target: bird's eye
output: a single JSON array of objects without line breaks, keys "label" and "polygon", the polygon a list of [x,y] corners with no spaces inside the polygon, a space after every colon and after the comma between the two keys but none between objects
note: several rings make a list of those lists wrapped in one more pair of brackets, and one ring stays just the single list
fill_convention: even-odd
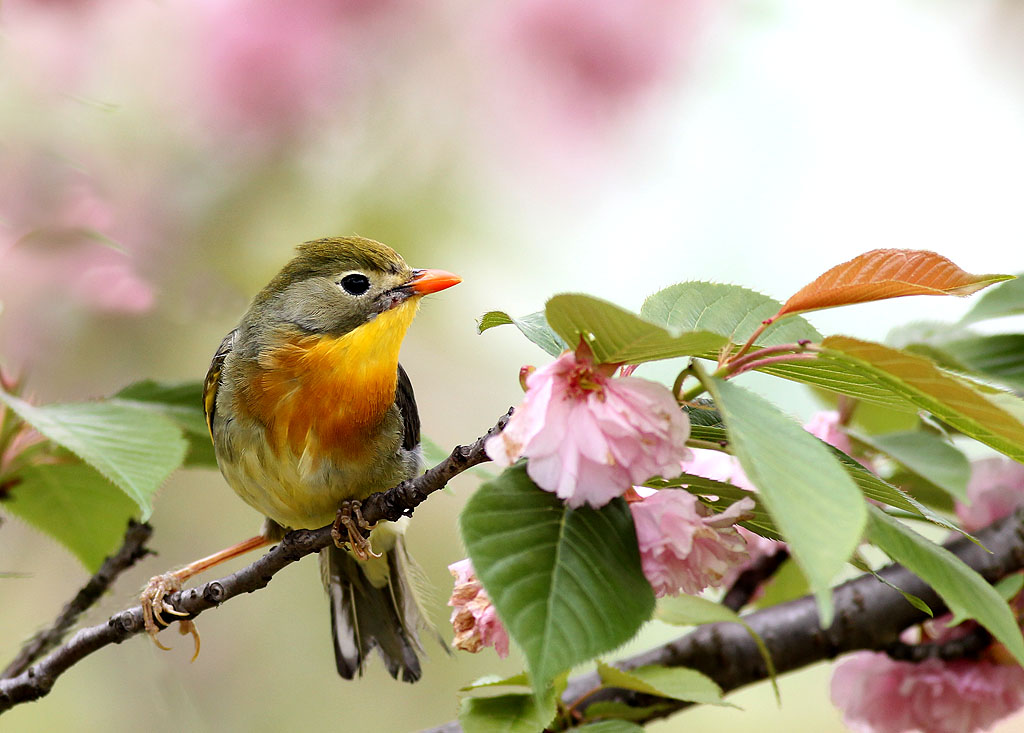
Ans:
[{"label": "bird's eye", "polygon": [[344,290],[349,294],[358,296],[366,293],[370,286],[370,282],[367,276],[357,273],[353,273],[347,275],[341,279],[339,283]]}]

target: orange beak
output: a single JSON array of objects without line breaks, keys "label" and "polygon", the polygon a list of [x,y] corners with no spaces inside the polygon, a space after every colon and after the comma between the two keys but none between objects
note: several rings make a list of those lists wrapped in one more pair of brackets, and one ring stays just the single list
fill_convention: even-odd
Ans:
[{"label": "orange beak", "polygon": [[461,282],[461,278],[447,271],[436,269],[419,269],[413,271],[413,276],[405,286],[416,295],[424,295],[440,291],[455,285]]}]

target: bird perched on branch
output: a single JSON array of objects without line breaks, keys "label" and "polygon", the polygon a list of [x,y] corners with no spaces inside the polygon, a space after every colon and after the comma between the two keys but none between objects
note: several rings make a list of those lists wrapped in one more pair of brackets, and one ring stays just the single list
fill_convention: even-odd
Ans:
[{"label": "bird perched on branch", "polygon": [[460,283],[459,277],[442,270],[412,270],[391,247],[360,237],[319,239],[299,246],[297,255],[256,297],[236,328],[224,338],[212,361],[204,387],[204,408],[221,472],[238,495],[267,518],[260,535],[174,572],[153,579],[142,598],[152,638],[167,614],[177,613],[163,598],[186,579],[222,561],[279,539],[289,529],[318,528],[334,521],[336,546],[321,551],[321,571],[329,595],[337,670],[347,680],[360,673],[369,651],[377,647],[392,677],[412,682],[421,676],[416,630],[421,618],[411,580],[413,567],[404,547],[400,523],[380,523],[366,538],[358,501],[418,474],[421,468],[419,419],[411,382],[398,361],[400,345],[423,296]]}]

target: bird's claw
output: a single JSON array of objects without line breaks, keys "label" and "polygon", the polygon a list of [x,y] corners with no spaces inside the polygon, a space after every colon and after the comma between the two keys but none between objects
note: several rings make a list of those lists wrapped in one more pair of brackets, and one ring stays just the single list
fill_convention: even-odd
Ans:
[{"label": "bird's claw", "polygon": [[[352,553],[361,561],[368,561],[371,557],[378,558],[382,555],[373,551],[370,540],[362,533],[371,531],[374,526],[369,524],[362,515],[360,502],[356,500],[343,501],[332,526],[331,534],[336,546],[342,549],[350,548]],[[342,535],[342,526],[346,534]]]},{"label": "bird's claw", "polygon": [[[170,572],[152,578],[140,595],[140,599],[146,631],[156,646],[162,650],[169,651],[169,647],[165,646],[158,640],[157,635],[161,629],[170,625],[175,619],[165,619],[164,615],[187,617],[188,613],[177,610],[166,600],[166,596],[182,589],[182,580],[178,573]],[[189,634],[193,636],[195,650],[192,661],[198,657],[200,646],[200,638],[195,622],[182,617],[179,621],[179,630],[182,635]]]}]

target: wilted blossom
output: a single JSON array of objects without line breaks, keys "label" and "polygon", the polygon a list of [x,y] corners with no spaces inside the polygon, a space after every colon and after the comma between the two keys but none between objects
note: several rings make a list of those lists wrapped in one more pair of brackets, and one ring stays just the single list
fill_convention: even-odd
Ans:
[{"label": "wilted blossom", "polygon": [[689,434],[689,420],[665,386],[637,377],[611,377],[614,367],[593,363],[586,348],[565,352],[555,361],[534,371],[526,380],[527,390],[523,403],[517,408],[503,432],[487,440],[486,453],[499,465],[508,466],[523,456],[528,457],[527,472],[537,485],[565,500],[571,508],[587,504],[596,508],[623,494],[631,485],[641,483],[655,476],[674,477],[681,473],[681,462],[690,454],[685,444]]},{"label": "wilted blossom", "polygon": [[696,594],[708,587],[718,586],[730,571],[748,559],[746,543],[733,525],[754,507],[753,500],[746,498],[734,503],[724,512],[716,514],[691,494],[683,490],[663,489],[640,500],[630,502],[644,573],[658,597],[683,593]]},{"label": "wilted blossom", "polygon": [[966,531],[973,532],[984,527],[1001,518],[1005,517],[1024,504],[1024,465],[1008,459],[1000,458],[991,458],[977,461],[972,464],[971,478],[967,488],[968,504],[956,502],[956,513]]},{"label": "wilted blossom", "polygon": [[989,661],[961,660],[947,662],[932,658],[920,663],[896,661],[882,653],[858,652],[847,657],[835,667],[831,684],[831,697],[834,704],[842,710],[846,724],[859,733],[902,733],[907,730],[925,733],[969,733],[986,729],[1024,706],[1024,670],[1015,664],[996,664]]},{"label": "wilted blossom", "polygon": [[452,643],[455,648],[475,653],[483,647],[493,646],[500,657],[507,657],[509,649],[509,638],[507,632],[499,619],[486,591],[477,578],[470,560],[465,559],[447,566],[456,581],[448,605],[453,607],[451,621],[455,635]]}]

